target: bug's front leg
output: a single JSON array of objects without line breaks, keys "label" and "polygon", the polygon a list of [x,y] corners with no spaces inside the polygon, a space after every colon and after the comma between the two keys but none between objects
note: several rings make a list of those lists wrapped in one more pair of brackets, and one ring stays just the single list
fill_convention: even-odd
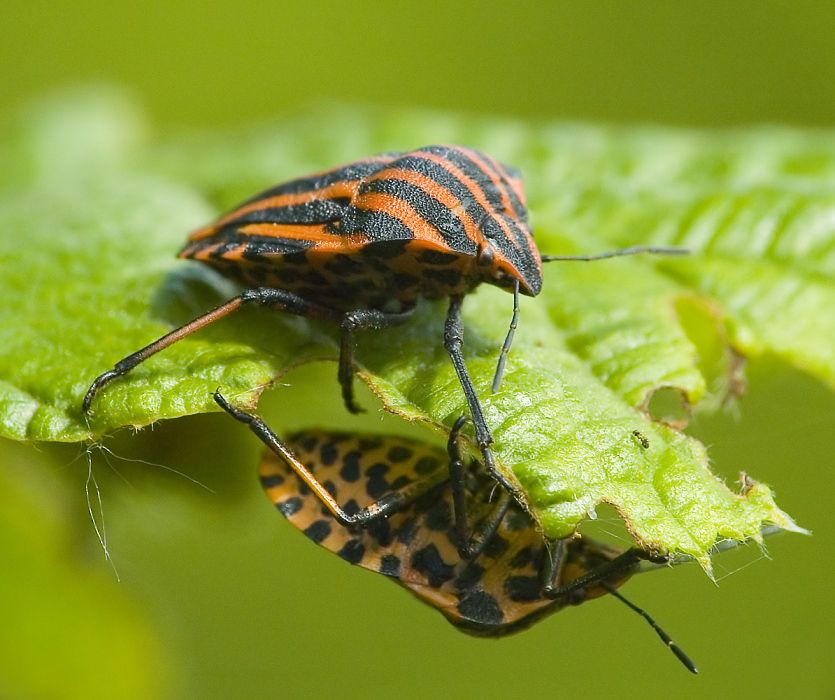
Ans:
[{"label": "bug's front leg", "polygon": [[461,318],[461,311],[463,300],[463,296],[452,296],[450,302],[444,332],[444,345],[450,357],[465,395],[475,430],[476,440],[486,468],[488,472],[505,490],[518,499],[518,490],[511,482],[498,471],[490,446],[493,439],[485,420],[481,406],[477,396],[463,357],[463,326]]},{"label": "bug's front leg", "polygon": [[213,397],[220,407],[237,420],[249,426],[250,430],[298,476],[313,492],[341,525],[350,528],[366,527],[379,520],[386,518],[405,507],[434,487],[444,482],[448,478],[443,469],[437,470],[421,480],[412,482],[401,488],[387,492],[380,499],[353,513],[346,512],[327,489],[293,452],[262,419],[235,406],[217,391]]},{"label": "bug's front leg", "polygon": [[353,385],[354,368],[353,361],[355,342],[353,334],[357,331],[376,329],[377,330],[396,326],[405,322],[413,315],[414,306],[398,313],[390,313],[369,309],[361,309],[348,312],[343,315],[340,324],[340,352],[338,378],[341,387],[344,404],[350,413],[360,413],[363,409],[357,405],[354,398]]}]

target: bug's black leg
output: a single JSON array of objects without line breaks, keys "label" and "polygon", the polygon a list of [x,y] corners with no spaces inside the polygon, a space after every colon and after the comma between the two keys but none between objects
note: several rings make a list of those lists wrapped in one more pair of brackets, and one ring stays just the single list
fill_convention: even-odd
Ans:
[{"label": "bug's black leg", "polygon": [[354,342],[354,332],[373,329],[381,329],[396,326],[406,321],[413,315],[414,307],[398,313],[387,313],[370,309],[350,311],[344,314],[340,323],[340,333],[341,337],[338,376],[342,391],[343,400],[348,411],[352,413],[359,413],[363,410],[354,402],[353,383],[354,368],[353,364]]},{"label": "bug's black leg", "polygon": [[[562,560],[555,563],[556,556],[546,557],[544,564],[543,578],[545,582],[542,593],[547,597],[554,599],[567,596],[576,591],[601,584],[608,579],[622,574],[632,568],[636,569],[642,560],[652,558],[643,550],[632,548],[584,575],[563,585],[555,585],[562,567]],[[560,555],[560,548],[563,554],[560,558],[564,558],[565,540],[550,541],[546,539],[546,546],[555,555]]]},{"label": "bug's black leg", "polygon": [[124,358],[115,364],[113,368],[96,378],[88,390],[82,402],[82,412],[89,414],[92,402],[98,392],[115,378],[122,376],[148,358],[189,335],[219,320],[246,305],[261,305],[285,311],[295,315],[321,319],[338,320],[342,317],[339,312],[308,301],[292,293],[278,289],[260,287],[249,289],[205,314],[168,333],[152,343]]},{"label": "bug's black leg", "polygon": [[[693,662],[687,655],[646,611],[634,604],[617,591],[615,586],[609,583],[608,579],[625,574],[630,569],[637,569],[641,560],[661,561],[664,557],[656,558],[634,547],[585,575],[566,584],[558,586],[554,585],[559,578],[564,564],[567,539],[562,540],[546,540],[546,547],[551,556],[546,556],[543,562],[543,595],[552,599],[565,598],[571,600],[572,594],[581,593],[590,587],[598,585],[644,618],[670,650],[689,671],[697,675],[698,671]],[[584,596],[580,596],[575,602],[582,602]]]},{"label": "bug's black leg", "polygon": [[504,372],[506,362],[518,324],[519,312],[519,282],[518,279],[514,281],[514,294],[513,313],[507,334],[501,350],[491,389],[494,394],[499,390]]},{"label": "bug's black leg", "polygon": [[467,517],[466,469],[461,456],[458,440],[460,432],[467,420],[466,416],[461,416],[453,426],[449,436],[447,448],[450,459],[449,467],[458,550],[462,559],[473,559],[479,556],[498,528],[514,499],[509,492],[504,491],[490,514],[476,529],[471,532]]},{"label": "bug's black leg", "polygon": [[317,496],[340,524],[346,527],[364,527],[375,521],[389,516],[409,504],[432,488],[446,481],[448,477],[447,473],[442,469],[437,470],[423,479],[412,483],[401,489],[388,492],[377,501],[352,514],[347,513],[314,475],[296,456],[292,451],[266,424],[261,418],[236,407],[226,400],[219,392],[215,392],[214,397],[219,406],[237,420],[249,426],[250,430],[269,448],[284,461]]},{"label": "bug's black leg", "polygon": [[503,488],[513,495],[517,496],[517,489],[498,471],[490,446],[492,442],[492,437],[486,423],[480,403],[476,394],[464,360],[462,351],[463,341],[463,327],[461,319],[462,296],[453,296],[451,298],[445,326],[444,339],[444,345],[451,359],[466,398],[475,430],[476,438],[487,471]]},{"label": "bug's black leg", "polygon": [[567,539],[561,539],[553,540],[545,538],[544,543],[545,550],[541,566],[540,577],[542,584],[542,593],[544,597],[553,598],[561,596],[557,591],[556,582],[560,578],[565,562],[565,558],[567,546]]},{"label": "bug's black leg", "polygon": [[645,619],[662,641],[687,669],[694,674],[698,674],[698,670],[695,664],[685,652],[679,647],[665,630],[644,610],[633,603],[616,590],[616,588],[603,580],[600,585],[616,598],[632,610]]}]

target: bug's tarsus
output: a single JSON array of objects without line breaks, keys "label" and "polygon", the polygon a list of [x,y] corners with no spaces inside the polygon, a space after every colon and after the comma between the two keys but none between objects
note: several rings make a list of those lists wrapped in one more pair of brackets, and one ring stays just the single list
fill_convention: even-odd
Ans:
[{"label": "bug's tarsus", "polygon": [[564,538],[555,540],[544,538],[545,553],[540,570],[540,579],[542,587],[542,596],[555,599],[566,595],[555,582],[560,580],[565,561],[568,539]]},{"label": "bug's tarsus", "polygon": [[360,309],[344,313],[340,322],[340,352],[338,378],[340,384],[344,403],[348,411],[355,414],[363,412],[362,408],[356,404],[353,389],[354,367],[353,360],[355,343],[354,336],[355,331],[378,330],[397,326],[407,321],[414,314],[414,305],[398,313],[388,313],[371,309]]},{"label": "bug's tarsus", "polygon": [[96,378],[87,392],[82,403],[82,412],[89,414],[92,403],[98,391],[114,379],[123,375],[152,356],[189,335],[219,320],[246,305],[260,305],[283,310],[291,314],[313,318],[338,319],[340,314],[326,307],[312,303],[297,295],[284,290],[267,287],[256,287],[247,290],[203,315],[171,331],[143,348],[120,360],[113,368]]},{"label": "bug's tarsus", "polygon": [[341,525],[350,528],[365,527],[398,511],[434,487],[447,480],[446,470],[440,469],[419,481],[411,483],[402,489],[390,491],[373,503],[352,514],[347,513],[336,501],[327,489],[297,457],[294,453],[269,427],[261,418],[231,404],[223,395],[216,391],[213,395],[215,401],[220,407],[235,419],[249,426],[250,430],[274,453],[287,464],[316,495]]},{"label": "bug's tarsus", "polygon": [[518,324],[519,314],[519,282],[517,278],[514,282],[514,293],[513,312],[507,335],[501,349],[491,389],[492,393],[496,393],[500,387],[505,368],[507,357],[509,353]]},{"label": "bug's tarsus", "polygon": [[542,262],[563,261],[591,261],[607,259],[615,257],[643,254],[670,255],[687,255],[691,252],[686,248],[670,247],[643,246],[632,246],[630,247],[608,251],[599,254],[583,255],[545,255],[541,256]]},{"label": "bug's tarsus", "polygon": [[605,581],[601,581],[600,585],[616,598],[622,602],[646,620],[648,624],[652,627],[664,643],[670,650],[689,671],[694,674],[698,674],[698,670],[695,664],[689,657],[645,610],[634,604],[617,591],[615,587],[609,584]]}]

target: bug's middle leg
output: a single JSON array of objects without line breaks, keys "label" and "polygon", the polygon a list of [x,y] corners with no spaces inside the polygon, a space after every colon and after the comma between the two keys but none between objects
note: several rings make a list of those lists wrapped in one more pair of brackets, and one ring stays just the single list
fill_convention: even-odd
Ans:
[{"label": "bug's middle leg", "polygon": [[355,414],[363,411],[357,404],[354,399],[353,384],[354,368],[353,364],[354,348],[354,332],[373,329],[382,329],[396,326],[405,322],[413,315],[414,306],[398,313],[388,313],[370,309],[360,309],[345,313],[340,321],[340,352],[338,377],[342,392],[343,401],[348,411]]},{"label": "bug's middle leg", "polygon": [[237,420],[249,426],[250,430],[273,452],[311,489],[339,523],[346,527],[365,527],[376,521],[387,517],[405,507],[434,487],[446,481],[448,476],[443,469],[439,469],[420,480],[412,482],[400,489],[390,491],[373,503],[354,513],[349,513],[342,508],[326,488],[306,466],[301,462],[293,452],[269,427],[262,419],[233,405],[217,391],[213,396],[218,405]]}]

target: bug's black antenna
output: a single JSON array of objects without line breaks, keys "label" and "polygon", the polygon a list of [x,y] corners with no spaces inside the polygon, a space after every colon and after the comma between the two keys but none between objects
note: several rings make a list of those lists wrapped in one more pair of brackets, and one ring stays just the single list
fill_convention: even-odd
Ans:
[{"label": "bug's black antenna", "polygon": [[630,247],[608,251],[602,253],[589,255],[545,255],[541,256],[542,262],[561,261],[592,261],[624,256],[643,254],[672,255],[686,255],[690,253],[689,249],[673,247],[637,246]]},{"label": "bug's black antenna", "polygon": [[627,599],[612,586],[604,581],[599,584],[615,597],[645,619],[656,632],[661,639],[670,650],[689,671],[694,674],[698,674],[698,670],[694,663],[687,655],[657,623],[647,612]]},{"label": "bug's black antenna", "polygon": [[507,358],[518,324],[519,312],[519,280],[514,278],[514,291],[513,314],[505,340],[500,353],[491,389],[492,393],[496,393],[500,386],[503,376]]}]

